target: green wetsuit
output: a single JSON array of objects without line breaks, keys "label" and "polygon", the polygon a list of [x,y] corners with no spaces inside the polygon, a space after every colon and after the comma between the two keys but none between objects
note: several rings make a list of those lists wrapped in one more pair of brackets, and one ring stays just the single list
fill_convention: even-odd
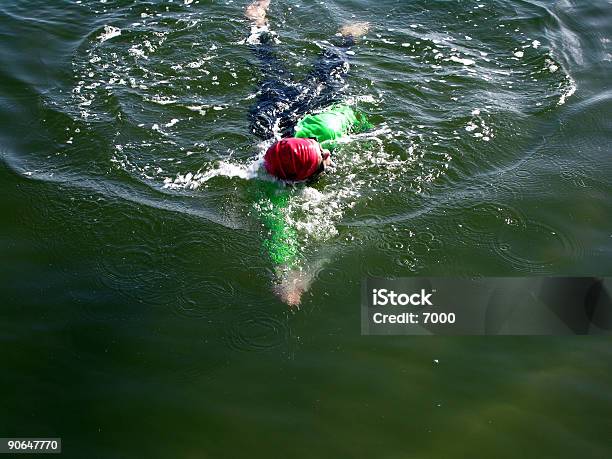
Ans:
[{"label": "green wetsuit", "polygon": [[299,120],[295,128],[295,137],[300,138],[315,138],[325,149],[334,149],[341,138],[352,132],[362,132],[371,128],[372,126],[367,120],[365,116],[348,105],[339,104],[331,106],[316,114],[305,116]]},{"label": "green wetsuit", "polygon": [[295,229],[287,225],[284,210],[287,206],[290,196],[290,190],[286,189],[280,189],[275,183],[267,182],[263,182],[258,186],[257,200],[259,207],[259,217],[264,226],[267,231],[262,246],[272,262],[276,266],[281,266],[290,267],[294,265],[299,255],[297,237]]}]

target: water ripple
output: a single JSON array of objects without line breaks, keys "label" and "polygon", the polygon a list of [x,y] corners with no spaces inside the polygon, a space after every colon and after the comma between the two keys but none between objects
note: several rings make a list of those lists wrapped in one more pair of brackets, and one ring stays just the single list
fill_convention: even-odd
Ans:
[{"label": "water ripple", "polygon": [[246,308],[237,316],[227,328],[224,339],[230,348],[238,351],[247,352],[258,352],[269,351],[282,345],[287,339],[289,331],[288,327],[287,320],[264,310],[248,308]]},{"label": "water ripple", "polygon": [[500,230],[495,240],[491,241],[492,247],[496,254],[508,263],[514,271],[525,273],[550,274],[555,272],[569,260],[576,261],[582,256],[583,248],[578,240],[546,224],[531,219],[518,226],[506,226]]}]

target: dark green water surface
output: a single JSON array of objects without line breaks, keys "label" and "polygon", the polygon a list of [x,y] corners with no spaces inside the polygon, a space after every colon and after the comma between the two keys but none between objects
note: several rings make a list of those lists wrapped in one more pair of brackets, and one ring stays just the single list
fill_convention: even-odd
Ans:
[{"label": "dark green water surface", "polygon": [[269,236],[259,216],[267,204],[256,196],[263,179],[258,163],[266,147],[248,131],[247,113],[256,96],[260,77],[248,44],[243,1],[7,0],[0,2],[0,240],[0,436],[63,437],[64,456],[78,458],[362,457],[393,458],[612,458],[612,346],[608,338],[526,338],[360,337],[360,281],[367,276],[612,275],[612,5],[607,1],[455,1],[331,0],[273,1],[269,16],[283,61],[297,76],[305,74],[321,47],[346,21],[369,20],[373,28],[356,47],[344,99],[368,115],[376,128],[351,138],[336,152],[337,169],[313,185],[289,189],[282,216],[298,250],[299,266],[311,281],[299,311],[292,311],[273,294],[274,268],[261,243]]}]

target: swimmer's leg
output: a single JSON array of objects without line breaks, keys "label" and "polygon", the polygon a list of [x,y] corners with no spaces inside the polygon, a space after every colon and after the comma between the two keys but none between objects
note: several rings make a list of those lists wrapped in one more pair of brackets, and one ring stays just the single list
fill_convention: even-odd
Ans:
[{"label": "swimmer's leg", "polygon": [[286,69],[275,52],[274,45],[277,41],[274,33],[269,30],[266,15],[270,0],[256,0],[245,9],[245,16],[252,21],[251,35],[246,41],[257,60],[256,65],[262,74],[261,85],[256,101],[249,111],[249,130],[262,140],[269,140],[287,131],[291,121],[287,115],[287,110],[297,93],[296,88],[292,80],[293,76],[291,72]]},{"label": "swimmer's leg", "polygon": [[255,102],[249,111],[249,123],[250,131],[263,140],[271,139],[285,130],[288,123],[287,112],[297,94],[297,89],[293,81],[293,74],[285,69],[274,51],[272,37],[267,35],[262,35],[260,44],[251,45],[251,50],[256,57],[261,76],[260,88]]},{"label": "swimmer's leg", "polygon": [[348,72],[349,64],[349,52],[351,47],[355,45],[357,39],[365,35],[369,29],[369,22],[359,22],[345,25],[339,29],[339,33],[340,37],[332,45],[327,47],[319,56],[313,65],[313,69],[308,76],[312,77],[316,77],[318,83],[324,84],[339,74],[343,75]]},{"label": "swimmer's leg", "polygon": [[302,115],[317,109],[322,108],[338,101],[341,89],[344,85],[344,77],[348,74],[350,67],[349,59],[350,49],[355,43],[358,38],[366,34],[369,29],[369,23],[365,22],[344,25],[339,31],[340,37],[335,43],[325,48],[316,60],[311,71],[300,84],[308,89],[309,98],[304,103]]},{"label": "swimmer's leg", "polygon": [[251,37],[245,41],[250,45],[251,50],[257,58],[260,69],[265,76],[269,78],[285,73],[285,71],[274,51],[273,45],[275,40],[274,33],[269,31],[266,14],[271,0],[256,0],[248,6],[245,11],[245,16],[251,20],[252,24]]},{"label": "swimmer's leg", "polygon": [[339,29],[340,38],[330,46],[325,49],[314,63],[312,71],[309,76],[316,78],[318,84],[327,84],[340,77],[344,76],[349,71],[349,52],[351,47],[355,45],[357,39],[366,34],[369,29],[369,23],[365,22],[360,22],[345,25]]}]

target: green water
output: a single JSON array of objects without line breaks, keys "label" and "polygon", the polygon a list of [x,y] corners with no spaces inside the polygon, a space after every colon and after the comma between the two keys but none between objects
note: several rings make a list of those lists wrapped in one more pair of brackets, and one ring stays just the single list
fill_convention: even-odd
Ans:
[{"label": "green water", "polygon": [[292,311],[273,294],[277,268],[264,247],[271,235],[261,214],[267,203],[257,162],[265,148],[248,130],[247,114],[261,79],[246,43],[250,27],[242,18],[243,2],[193,1],[4,1],[0,6],[0,146],[2,269],[0,288],[0,436],[62,437],[65,457],[305,457],[459,458],[468,457],[607,458],[612,456],[612,347],[608,338],[520,338],[360,337],[360,280],[366,276],[612,274],[611,128],[612,8],[607,1],[331,1],[271,2],[270,23],[279,36],[283,62],[298,76],[306,73],[321,44],[348,21],[369,20],[373,28],[356,48],[343,100],[357,106],[376,125],[372,131],[352,137],[335,152],[336,170],[314,184],[284,191],[282,217],[296,248],[299,265],[311,282],[298,311]]}]

